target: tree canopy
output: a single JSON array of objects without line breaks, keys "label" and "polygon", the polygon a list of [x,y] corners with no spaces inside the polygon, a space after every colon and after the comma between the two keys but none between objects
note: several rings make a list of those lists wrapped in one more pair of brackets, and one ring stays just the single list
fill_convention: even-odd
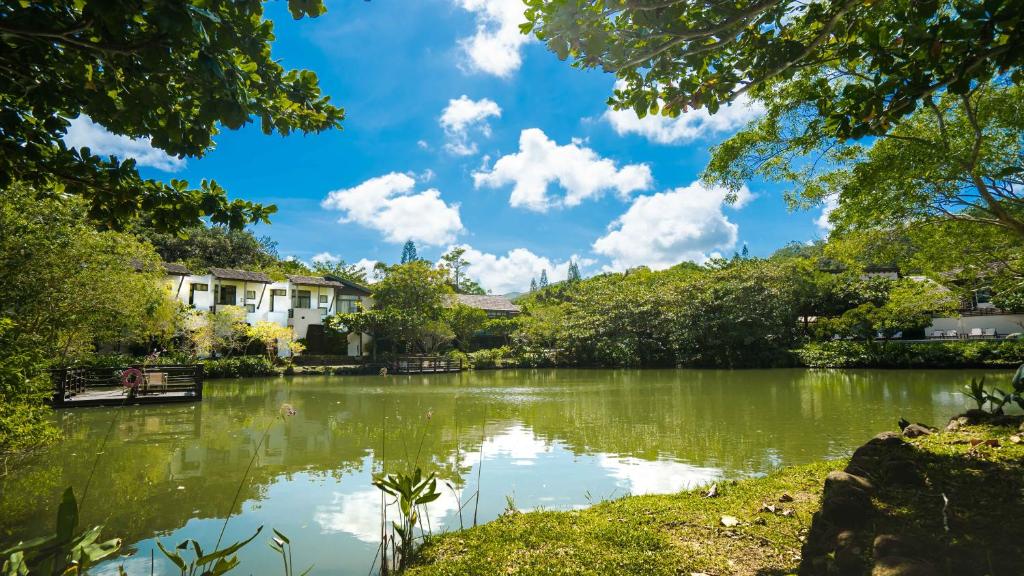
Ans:
[{"label": "tree canopy", "polygon": [[[598,68],[615,73],[624,83],[608,101],[617,109],[633,109],[641,117],[649,113],[675,116],[693,108],[706,108],[711,113],[744,94],[772,103],[797,100],[814,107],[832,135],[844,138],[883,133],[936,92],[967,93],[974,85],[1007,73],[1019,81],[1024,57],[1023,4],[1015,0],[942,0],[914,1],[904,0],[803,2],[799,0],[746,0],[724,3],[713,0],[581,0],[528,0],[523,32],[534,32],[555,54],[581,68]],[[802,90],[790,91],[781,88],[796,80]]]},{"label": "tree canopy", "polygon": [[[339,127],[345,113],[321,93],[316,74],[307,70],[286,70],[271,55],[274,23],[264,18],[262,2],[185,1],[59,0],[51,2],[7,2],[0,4],[0,173],[0,187],[18,180],[36,185],[38,189],[79,195],[86,199],[89,215],[102,226],[117,229],[140,217],[162,232],[196,224],[203,217],[238,229],[249,222],[265,221],[276,208],[229,198],[215,181],[203,181],[197,189],[180,179],[169,184],[140,177],[133,159],[99,158],[87,148],[71,149],[63,142],[70,120],[84,115],[114,133],[135,138],[148,138],[153,146],[177,157],[200,157],[213,147],[220,125],[235,130],[257,118],[264,133],[317,132]],[[288,0],[294,18],[317,17],[326,10],[321,0]]]},{"label": "tree canopy", "polygon": [[844,142],[819,131],[801,110],[774,110],[715,149],[704,178],[736,189],[755,177],[791,185],[788,195],[796,205],[808,205],[834,199],[838,207],[829,216],[839,233],[855,229],[891,229],[909,225],[957,220],[995,226],[1024,239],[1024,199],[1021,195],[1024,171],[1024,88],[1003,81],[979,86],[962,95],[947,93],[932,99],[883,136],[861,143]]}]

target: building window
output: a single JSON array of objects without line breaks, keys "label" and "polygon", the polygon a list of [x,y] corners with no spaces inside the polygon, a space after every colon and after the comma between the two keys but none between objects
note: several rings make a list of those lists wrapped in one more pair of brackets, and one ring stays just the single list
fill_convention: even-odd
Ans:
[{"label": "building window", "polygon": [[221,286],[217,300],[217,305],[237,305],[237,290],[235,286]]},{"label": "building window", "polygon": [[276,297],[283,297],[287,295],[287,291],[283,289],[270,289],[270,312],[275,312],[275,301]]},{"label": "building window", "polygon": [[295,297],[294,308],[311,308],[311,292],[307,290],[297,290],[295,293]]},{"label": "building window", "polygon": [[338,303],[338,311],[342,313],[354,313],[358,311],[359,298],[355,296],[340,296]]},{"label": "building window", "polygon": [[248,290],[244,293],[246,294],[246,299],[248,300],[252,300],[256,299],[256,294],[255,290]]},{"label": "building window", "polygon": [[328,296],[326,295],[319,295],[319,303],[322,304],[327,304],[328,302]]},{"label": "building window", "polygon": [[190,284],[188,303],[190,307],[195,305],[195,292],[207,292],[209,288],[207,284],[195,283]]},{"label": "building window", "polygon": [[256,309],[254,304],[246,304],[245,307],[247,313],[255,313]]}]

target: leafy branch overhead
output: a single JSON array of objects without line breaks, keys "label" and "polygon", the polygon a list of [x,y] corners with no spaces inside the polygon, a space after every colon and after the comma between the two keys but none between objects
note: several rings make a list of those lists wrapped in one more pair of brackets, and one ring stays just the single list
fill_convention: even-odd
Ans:
[{"label": "leafy branch overhead", "polygon": [[523,33],[535,33],[555,54],[581,68],[600,68],[614,73],[626,83],[609,101],[616,109],[633,109],[641,117],[649,113],[674,116],[693,108],[705,107],[712,113],[744,93],[770,101],[782,98],[778,86],[801,78],[811,90],[797,95],[827,119],[832,135],[845,138],[884,133],[892,124],[941,91],[964,95],[974,84],[1008,73],[1019,81],[1024,42],[1021,26],[1024,4],[1016,0],[938,0],[916,1],[901,0],[804,2],[799,0],[740,0],[732,3],[713,0],[528,0]]},{"label": "leafy branch overhead", "polygon": [[[97,157],[87,148],[70,150],[62,140],[71,119],[84,115],[112,132],[134,138],[149,138],[153,146],[177,157],[201,157],[212,148],[220,125],[235,130],[256,119],[265,134],[313,133],[339,127],[345,113],[322,94],[315,74],[307,70],[285,70],[270,54],[274,23],[264,18],[261,2],[186,1],[60,0],[52,2],[4,2],[0,9],[0,187],[18,180],[86,197],[92,217],[110,228],[120,228],[134,218],[145,214],[159,230],[176,230],[208,215],[214,222],[240,227],[249,222],[266,221],[276,208],[239,200],[229,201],[224,190],[211,180],[194,189],[179,179],[168,184],[141,178],[133,160]],[[289,7],[295,19],[320,16],[326,9],[320,0],[289,0]]]}]

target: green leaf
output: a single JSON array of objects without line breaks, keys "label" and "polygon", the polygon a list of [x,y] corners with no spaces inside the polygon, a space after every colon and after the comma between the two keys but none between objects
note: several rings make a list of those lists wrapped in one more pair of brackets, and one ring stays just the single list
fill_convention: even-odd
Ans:
[{"label": "green leaf", "polygon": [[78,524],[78,508],[72,487],[68,487],[63,494],[62,498],[58,511],[56,533],[58,541],[63,542],[70,541]]}]

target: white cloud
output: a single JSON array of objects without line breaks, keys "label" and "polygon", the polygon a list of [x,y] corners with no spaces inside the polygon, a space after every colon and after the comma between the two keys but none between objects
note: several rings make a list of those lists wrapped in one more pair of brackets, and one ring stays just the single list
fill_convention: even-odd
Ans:
[{"label": "white cloud", "polygon": [[[529,287],[531,279],[539,278],[541,271],[546,270],[549,280],[553,282],[566,279],[568,268],[571,261],[576,261],[581,268],[594,264],[594,260],[573,255],[569,260],[557,261],[537,255],[525,248],[512,249],[504,255],[496,255],[479,251],[464,243],[460,247],[466,250],[464,257],[470,264],[467,268],[467,274],[480,283],[482,287],[496,294],[525,291]],[[451,245],[446,252],[455,247]]]},{"label": "white cloud", "polygon": [[[653,180],[649,166],[645,164],[630,164],[618,169],[614,161],[601,157],[591,149],[583,146],[577,141],[564,145],[559,145],[547,137],[541,129],[533,128],[521,131],[519,152],[498,158],[490,172],[484,167],[473,174],[475,186],[500,187],[514,182],[509,205],[542,212],[556,206],[576,206],[584,200],[596,197],[608,190],[613,190],[624,198],[634,191],[649,189]],[[557,200],[548,194],[549,184],[556,182],[567,192],[563,198]]]},{"label": "white cloud", "polygon": [[818,227],[820,229],[827,234],[831,232],[834,226],[830,220],[831,213],[838,207],[839,200],[837,195],[831,195],[826,197],[823,203],[821,212],[815,223]]},{"label": "white cloud", "polygon": [[476,143],[470,139],[470,132],[475,131],[489,138],[491,131],[487,118],[501,116],[501,108],[493,101],[486,98],[476,101],[469,99],[465,94],[457,99],[451,99],[441,115],[439,122],[446,134],[448,139],[444,149],[455,155],[464,156],[475,154],[477,150]]},{"label": "white cloud", "polygon": [[[640,119],[632,109],[620,110],[607,110],[603,116],[619,136],[631,133],[641,135],[653,142],[664,144],[673,144],[693,141],[697,139],[734,131],[763,114],[764,110],[763,104],[751,100],[745,95],[741,95],[736,101],[720,108],[718,112],[712,115],[704,108],[690,110],[674,118],[658,115],[648,115]],[[615,84],[617,89],[623,88],[624,84],[620,81]]]},{"label": "white cloud", "polygon": [[69,121],[70,125],[63,139],[67,147],[76,148],[88,147],[92,153],[100,156],[113,155],[121,159],[133,158],[139,166],[150,166],[163,171],[174,172],[183,169],[186,164],[186,160],[172,156],[161,150],[153,147],[149,138],[136,139],[112,133],[83,115]]},{"label": "white cloud", "polygon": [[[636,198],[626,212],[612,223],[608,233],[594,242],[594,251],[612,259],[609,270],[622,270],[642,265],[655,269],[664,269],[685,260],[703,262],[720,250],[728,250],[735,247],[738,237],[738,226],[729,220],[722,210],[728,194],[726,189],[718,187],[709,188],[698,182],[692,182],[689,186]],[[737,194],[733,208],[742,208],[755,197],[745,186]]]},{"label": "white cloud", "polygon": [[[370,488],[348,493],[334,492],[330,503],[318,505],[313,518],[323,533],[347,533],[366,543],[380,543],[381,491]],[[433,525],[437,526],[441,520],[458,510],[459,497],[450,490],[440,490],[441,497],[425,505],[426,513],[430,518]],[[389,500],[387,505],[389,518],[398,515],[397,503]],[[427,525],[427,520],[423,519],[422,525]]]},{"label": "white cloud", "polygon": [[519,25],[525,22],[525,6],[522,0],[456,0],[457,5],[475,15],[476,31],[473,36],[460,39],[459,46],[467,58],[471,69],[501,77],[507,77],[520,68],[522,60],[520,52],[522,46],[531,40],[529,36],[522,34],[519,29]]},{"label": "white cloud", "polygon": [[314,255],[311,259],[311,262],[315,264],[335,264],[341,260],[340,256],[331,253],[327,251]]},{"label": "white cloud", "polygon": [[599,465],[609,471],[611,476],[617,479],[620,486],[632,495],[651,494],[669,494],[707,484],[720,478],[722,474],[721,469],[700,467],[683,463],[666,461],[648,461],[630,457],[619,457],[602,454],[599,459]]},{"label": "white cloud", "polygon": [[419,192],[413,191],[417,180],[406,174],[393,172],[385,175],[369,179],[354,187],[332,191],[321,203],[322,208],[339,210],[343,212],[340,223],[355,223],[381,232],[387,241],[400,243],[409,239],[429,245],[439,245],[452,242],[463,229],[460,217],[459,205],[446,203],[437,189],[432,188]]},{"label": "white cloud", "polygon": [[378,261],[371,260],[363,258],[352,264],[365,272],[366,281],[369,283],[373,283],[375,281],[374,268]]}]

